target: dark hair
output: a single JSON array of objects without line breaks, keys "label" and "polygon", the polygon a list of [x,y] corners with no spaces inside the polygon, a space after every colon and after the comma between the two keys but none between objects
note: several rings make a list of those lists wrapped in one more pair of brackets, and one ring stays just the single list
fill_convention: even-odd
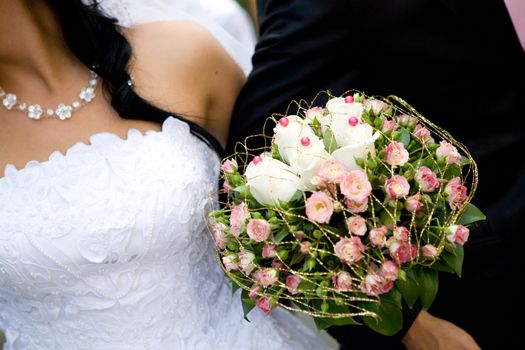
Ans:
[{"label": "dark hair", "polygon": [[179,115],[165,111],[151,104],[136,94],[133,88],[127,68],[132,54],[131,46],[127,40],[121,33],[115,19],[106,16],[101,12],[97,0],[90,5],[83,4],[81,0],[46,0],[58,17],[66,43],[77,58],[101,77],[107,90],[111,96],[111,103],[113,107],[122,118],[154,121],[162,124],[167,117],[172,116],[183,120],[189,124],[191,132],[217,151],[220,156],[224,156],[224,150],[216,139],[204,129],[196,124],[183,118]]}]

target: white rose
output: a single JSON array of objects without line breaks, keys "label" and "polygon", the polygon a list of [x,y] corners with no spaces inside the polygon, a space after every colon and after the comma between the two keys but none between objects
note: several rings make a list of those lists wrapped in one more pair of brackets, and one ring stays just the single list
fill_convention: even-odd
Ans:
[{"label": "white rose", "polygon": [[251,193],[258,202],[264,205],[273,204],[279,204],[279,201],[288,202],[299,188],[300,181],[299,177],[290,166],[282,162],[272,158],[270,154],[262,154],[258,160],[250,162],[246,169],[245,174],[247,181],[247,185]]},{"label": "white rose", "polygon": [[315,188],[311,183],[311,179],[315,174],[322,163],[330,159],[328,152],[326,152],[323,141],[316,135],[306,121],[297,116],[288,116],[288,122],[283,125],[280,122],[274,129],[274,142],[278,147],[281,156],[301,178],[301,189],[306,190],[311,190]]},{"label": "white rose", "polygon": [[[355,158],[366,158],[367,153],[371,153],[375,157],[375,149],[374,142],[380,136],[379,132],[374,133],[374,129],[368,124],[361,121],[363,109],[363,105],[359,103],[346,103],[343,98],[329,100],[336,106],[331,108],[335,110],[340,110],[345,109],[354,111],[359,114],[354,115],[346,114],[333,114],[331,119],[324,119],[325,124],[324,129],[330,128],[335,138],[338,148],[331,154],[332,158],[341,162],[346,166],[349,171],[361,168],[355,163]],[[343,103],[350,107],[339,107]],[[351,121],[348,120],[353,117],[358,119]]]},{"label": "white rose", "polygon": [[329,126],[335,123],[339,124],[344,123],[348,124],[349,117],[356,117],[358,122],[361,122],[363,113],[364,107],[361,103],[355,102],[346,102],[345,99],[346,98],[338,97],[336,98],[330,99],[327,103],[326,107],[329,113],[325,116],[320,119],[320,122],[323,127],[323,131],[326,126]]}]

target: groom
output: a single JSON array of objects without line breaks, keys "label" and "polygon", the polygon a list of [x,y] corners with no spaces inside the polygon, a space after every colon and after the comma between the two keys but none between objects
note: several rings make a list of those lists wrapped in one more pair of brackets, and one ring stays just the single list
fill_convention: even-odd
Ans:
[{"label": "groom", "polygon": [[512,0],[489,0],[476,2],[464,0],[257,0],[260,36],[253,60],[253,70],[237,101],[232,120],[229,148],[231,153],[235,141],[243,141],[247,135],[260,133],[264,120],[273,113],[285,113],[290,100],[312,100],[318,91],[328,89],[336,96],[353,87],[372,95],[399,95],[425,116],[448,131],[467,146],[478,163],[481,181],[474,201],[489,218],[473,230],[466,246],[462,278],[441,273],[439,295],[430,310],[405,309],[405,329],[393,338],[382,337],[363,327],[335,327],[329,330],[345,347],[374,349],[386,346],[390,349],[435,349],[448,348],[480,349],[476,343],[484,349],[517,349],[517,324],[510,321],[512,306],[521,302],[514,290],[519,256],[523,246],[525,207],[525,164],[522,153],[525,148],[524,112],[525,92],[525,52],[519,41],[525,42],[516,19],[525,19],[509,4]]}]

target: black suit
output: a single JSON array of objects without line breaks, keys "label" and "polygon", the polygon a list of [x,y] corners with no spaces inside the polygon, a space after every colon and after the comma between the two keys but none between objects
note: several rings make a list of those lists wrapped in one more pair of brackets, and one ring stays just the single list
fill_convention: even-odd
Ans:
[{"label": "black suit", "polygon": [[[260,132],[264,119],[274,113],[284,113],[290,101],[301,99],[311,100],[319,90],[330,89],[336,96],[351,88],[382,96],[394,94],[403,98],[425,116],[450,132],[469,147],[479,166],[480,184],[474,201],[490,218],[471,233],[466,249],[463,278],[459,279],[447,274],[441,275],[439,295],[429,312],[451,321],[468,331],[484,349],[514,349],[518,326],[507,318],[524,297],[516,287],[518,257],[523,249],[525,230],[519,220],[525,220],[525,69],[525,56],[502,0],[259,0],[260,38],[253,60],[254,68],[238,99],[234,112],[229,146],[231,152],[234,141],[242,141],[246,135]],[[359,344],[359,337],[368,332],[360,328],[332,329],[343,344]],[[378,343],[387,340],[374,337]]]}]

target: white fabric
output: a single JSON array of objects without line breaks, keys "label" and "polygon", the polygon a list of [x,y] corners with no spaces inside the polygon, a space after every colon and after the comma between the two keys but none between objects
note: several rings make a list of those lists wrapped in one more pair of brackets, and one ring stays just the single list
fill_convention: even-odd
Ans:
[{"label": "white fabric", "polygon": [[316,331],[307,328],[291,314],[282,309],[273,310],[268,317],[256,308],[250,314],[251,323],[244,321],[239,297],[232,295],[230,286],[215,259],[213,241],[206,225],[207,212],[215,205],[219,160],[213,151],[191,134],[186,123],[169,117],[158,132],[152,131],[142,134],[133,128],[125,140],[110,133],[100,133],[91,137],[89,144],[77,143],[64,155],[55,151],[46,162],[32,161],[19,171],[8,164],[4,177],[0,179],[0,327],[6,334],[5,350],[42,350],[65,349],[129,350],[142,349],[168,350],[229,349],[327,349]]},{"label": "white fabric", "polygon": [[[230,6],[224,6],[224,1],[228,4],[229,0],[211,0],[223,3],[223,11],[218,12],[216,6],[210,7],[209,1],[195,0],[99,0],[101,8],[109,15],[118,19],[120,25],[126,27],[149,22],[173,20],[184,20],[198,23],[207,29],[222,45],[247,75],[251,69],[251,57],[254,51],[255,39],[251,28],[242,37],[231,34],[241,32],[246,29],[246,15],[240,12],[241,8],[234,9]],[[82,0],[86,3],[90,3],[94,0]],[[223,27],[221,23],[230,23]]]}]

